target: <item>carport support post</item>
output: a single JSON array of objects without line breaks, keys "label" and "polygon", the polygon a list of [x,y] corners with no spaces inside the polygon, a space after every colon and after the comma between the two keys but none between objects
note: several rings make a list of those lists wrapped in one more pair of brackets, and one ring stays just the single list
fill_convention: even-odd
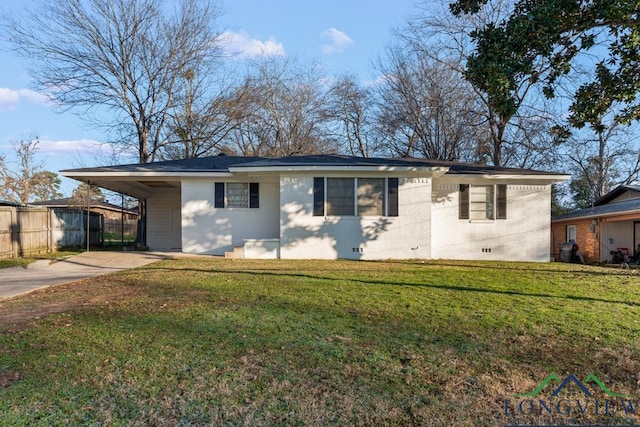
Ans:
[{"label": "carport support post", "polygon": [[87,183],[87,214],[86,235],[86,243],[87,245],[86,250],[89,251],[90,249],[90,205],[91,189],[91,185],[89,181]]},{"label": "carport support post", "polygon": [[125,218],[124,209],[124,193],[121,193],[121,249],[124,250],[124,222]]}]

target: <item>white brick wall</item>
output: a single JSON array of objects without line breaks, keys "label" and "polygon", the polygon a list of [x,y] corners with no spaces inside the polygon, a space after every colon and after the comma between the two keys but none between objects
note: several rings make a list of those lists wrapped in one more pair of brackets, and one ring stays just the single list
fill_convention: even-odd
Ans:
[{"label": "white brick wall", "polygon": [[277,238],[279,234],[278,214],[279,208],[279,188],[277,182],[260,182],[259,193],[259,208],[255,209],[245,208],[228,208],[218,209],[214,208],[214,191],[215,181],[230,181],[223,179],[182,179],[182,252],[223,255],[225,251],[231,251],[234,246],[242,246],[245,239],[264,239]]},{"label": "white brick wall", "polygon": [[[474,221],[459,219],[459,185],[461,181],[450,178],[436,180],[433,187],[432,208],[433,227],[432,236],[432,257],[445,259],[512,260],[546,262],[550,260],[549,244],[550,240],[550,185],[509,184],[507,188],[507,220],[497,220]],[[487,184],[487,180],[472,182],[467,181],[463,183]],[[508,183],[491,180],[492,184]]]},{"label": "white brick wall", "polygon": [[180,208],[180,192],[173,191],[155,195],[147,199],[147,245],[151,250],[168,251],[179,251],[181,247]]},{"label": "white brick wall", "polygon": [[[280,258],[334,259],[339,258],[371,260],[378,259],[405,259],[420,258],[549,261],[550,221],[550,186],[492,180],[491,184],[508,183],[507,220],[472,221],[458,219],[458,191],[460,179],[448,176],[437,178],[399,176],[399,217],[313,216],[313,176],[337,176],[346,177],[381,176],[376,174],[314,173],[289,172],[280,176],[279,181],[266,179],[260,182],[260,209],[214,209],[214,179],[183,179],[181,196],[177,193],[150,198],[148,244],[154,250],[176,250],[176,237],[184,252],[221,255],[235,246],[241,246],[246,239],[280,239]],[[486,184],[487,180],[467,181],[471,184]]]},{"label": "white brick wall", "polygon": [[[391,259],[430,258],[430,206],[431,178],[399,178],[399,217],[313,216],[313,175],[293,175],[281,176],[280,183],[281,204],[280,221],[281,258],[289,258],[336,259],[334,258],[371,260],[376,259]],[[343,174],[333,176],[350,177],[360,177],[364,174]],[[317,176],[331,176],[326,174],[317,174]]]}]

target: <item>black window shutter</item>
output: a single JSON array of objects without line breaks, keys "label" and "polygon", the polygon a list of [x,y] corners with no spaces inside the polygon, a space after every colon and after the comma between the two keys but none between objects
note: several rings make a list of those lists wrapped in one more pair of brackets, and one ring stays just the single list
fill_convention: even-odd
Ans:
[{"label": "black window shutter", "polygon": [[259,208],[259,183],[250,183],[249,186],[250,197],[249,202],[249,207],[252,208]]},{"label": "black window shutter", "polygon": [[399,216],[399,200],[398,196],[399,178],[388,178],[387,184],[388,192],[387,201],[388,199],[388,216],[393,217]]},{"label": "black window shutter", "polygon": [[215,183],[214,200],[214,207],[217,208],[224,208],[225,206],[225,196],[224,192],[225,188],[225,184],[222,182],[217,182]]},{"label": "black window shutter", "polygon": [[459,219],[469,219],[469,184],[460,184],[459,187]]},{"label": "black window shutter", "polygon": [[496,200],[497,204],[496,219],[507,219],[507,186],[504,184],[498,184],[497,187],[497,195]]},{"label": "black window shutter", "polygon": [[314,177],[313,186],[313,216],[324,216],[324,201],[325,197],[324,192],[324,177]]}]

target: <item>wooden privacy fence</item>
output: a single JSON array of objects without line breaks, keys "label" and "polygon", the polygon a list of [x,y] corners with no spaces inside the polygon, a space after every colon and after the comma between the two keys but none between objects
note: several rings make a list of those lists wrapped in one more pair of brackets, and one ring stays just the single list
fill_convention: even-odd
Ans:
[{"label": "wooden privacy fence", "polygon": [[[85,211],[81,210],[23,207],[0,207],[0,259],[11,258],[51,252],[67,247],[86,247],[87,240],[86,233],[87,220]],[[91,212],[89,222],[89,235],[90,245],[103,245],[103,215]]]},{"label": "wooden privacy fence", "polygon": [[121,219],[104,219],[104,232],[106,233],[118,235],[124,234],[124,236],[136,236],[137,230],[137,220],[124,220],[124,224]]}]

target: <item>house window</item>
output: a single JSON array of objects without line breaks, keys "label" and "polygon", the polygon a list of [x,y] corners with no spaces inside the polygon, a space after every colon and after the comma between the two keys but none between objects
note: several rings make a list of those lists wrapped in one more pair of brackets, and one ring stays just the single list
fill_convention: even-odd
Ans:
[{"label": "house window", "polygon": [[364,216],[382,216],[385,212],[385,182],[384,178],[361,178],[357,180],[357,215]]},{"label": "house window", "polygon": [[314,216],[321,216],[327,215],[334,216],[398,216],[398,178],[331,178],[315,177],[314,182]]},{"label": "house window", "polygon": [[326,183],[326,207],[327,215],[354,215],[355,196],[354,178],[327,178]]},{"label": "house window", "polygon": [[231,208],[247,208],[249,199],[248,183],[227,183],[226,188],[226,207]]},{"label": "house window", "polygon": [[477,186],[471,186],[469,190],[469,216],[471,220],[475,220],[494,219],[493,213],[494,205],[494,194],[492,185],[483,185]]},{"label": "house window", "polygon": [[259,183],[229,183],[217,182],[215,184],[214,207],[217,208],[259,208]]},{"label": "house window", "polygon": [[571,243],[575,243],[576,241],[577,233],[577,229],[575,225],[568,225],[566,228],[566,242]]},{"label": "house window", "polygon": [[459,219],[482,220],[507,219],[507,186],[503,184],[497,185],[475,185],[461,184],[459,188]]}]

